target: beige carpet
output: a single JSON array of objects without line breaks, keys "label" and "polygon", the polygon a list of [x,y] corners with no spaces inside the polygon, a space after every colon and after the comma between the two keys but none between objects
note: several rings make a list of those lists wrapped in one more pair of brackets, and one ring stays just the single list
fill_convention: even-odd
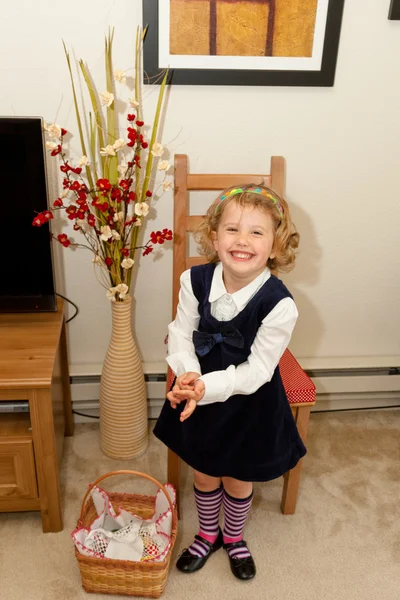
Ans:
[{"label": "beige carpet", "polygon": [[[164,596],[165,600],[199,599],[260,600],[398,600],[400,596],[400,410],[312,414],[309,432],[308,454],[305,459],[300,496],[296,515],[288,517],[280,513],[281,480],[255,486],[255,498],[245,535],[256,561],[258,572],[253,582],[244,583],[235,579],[229,569],[227,557],[222,549],[212,557],[203,570],[193,575],[181,574],[172,566]],[[42,534],[39,513],[0,513],[0,600],[76,600],[86,598],[107,598],[102,595],[87,595],[82,589],[70,534],[76,523],[82,498],[88,483],[98,475],[117,468],[127,468],[127,463],[106,459],[98,449],[98,424],[77,425],[74,438],[67,440],[62,471],[65,530],[57,534]],[[175,554],[190,541],[197,528],[191,490],[192,481],[189,469],[184,469],[183,514]],[[147,472],[164,481],[166,472],[166,451],[160,442],[151,435],[151,443],[145,456],[131,463],[130,467]],[[114,479],[114,488],[119,490],[152,492],[146,484],[119,477]]]}]

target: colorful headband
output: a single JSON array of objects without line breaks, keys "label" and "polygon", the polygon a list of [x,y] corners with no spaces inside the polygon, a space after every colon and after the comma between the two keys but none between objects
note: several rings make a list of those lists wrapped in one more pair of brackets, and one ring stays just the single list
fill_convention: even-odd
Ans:
[{"label": "colorful headband", "polygon": [[218,204],[227,198],[227,197],[236,195],[244,192],[249,193],[253,193],[265,196],[269,198],[275,205],[282,219],[284,212],[283,207],[279,201],[279,200],[266,190],[260,187],[238,187],[229,190],[219,198],[216,208],[220,205]]}]

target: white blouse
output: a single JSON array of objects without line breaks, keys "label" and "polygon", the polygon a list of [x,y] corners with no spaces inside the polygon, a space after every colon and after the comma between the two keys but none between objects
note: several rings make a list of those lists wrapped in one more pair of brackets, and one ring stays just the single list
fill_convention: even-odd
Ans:
[{"label": "white blouse", "polygon": [[[281,300],[263,320],[253,343],[247,360],[236,367],[232,365],[224,370],[210,372],[200,377],[205,385],[205,393],[198,406],[225,401],[234,394],[252,394],[264,384],[271,380],[276,367],[290,340],[299,313],[294,302],[290,297]],[[191,371],[201,374],[200,366],[192,340],[193,331],[197,329],[200,319],[198,311],[198,302],[193,292],[189,269],[182,273],[180,280],[181,286],[176,318],[168,327],[168,355],[166,360],[174,373],[178,376],[186,372]],[[222,264],[218,263],[214,272],[209,298],[211,306],[211,313],[218,321],[228,321],[234,318],[247,304],[271,275],[268,267],[249,284],[233,294],[227,293],[222,276]]]}]

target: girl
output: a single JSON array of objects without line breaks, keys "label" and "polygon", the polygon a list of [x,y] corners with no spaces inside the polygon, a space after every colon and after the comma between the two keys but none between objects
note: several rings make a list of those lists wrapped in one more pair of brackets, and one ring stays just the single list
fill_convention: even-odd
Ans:
[{"label": "girl", "polygon": [[[256,572],[255,564],[242,534],[253,496],[252,482],[273,480],[293,468],[306,452],[298,433],[280,376],[278,363],[289,342],[298,314],[292,296],[283,284],[270,270],[290,270],[294,264],[299,235],[292,224],[287,203],[265,186],[250,185],[226,189],[210,207],[196,237],[209,263],[185,271],[181,277],[181,288],[175,321],[170,324],[167,362],[177,377],[164,405],[154,430],[155,435],[194,469],[194,493],[200,527],[194,541],[179,557],[176,565],[182,572],[191,573],[203,567],[211,554],[223,546],[228,555],[232,572],[240,580],[252,579]],[[222,503],[224,508],[224,526],[222,532],[219,526],[219,514]]]}]

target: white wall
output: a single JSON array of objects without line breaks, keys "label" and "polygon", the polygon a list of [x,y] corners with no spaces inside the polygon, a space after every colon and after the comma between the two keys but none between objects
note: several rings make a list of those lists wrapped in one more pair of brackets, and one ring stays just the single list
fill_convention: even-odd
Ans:
[{"label": "white wall", "polygon": [[[389,0],[346,0],[334,88],[175,86],[170,91],[163,141],[168,144],[171,155],[178,151],[190,155],[192,172],[266,172],[272,154],[281,154],[287,158],[287,197],[292,207],[294,220],[302,236],[297,269],[284,279],[296,298],[301,314],[291,346],[298,357],[400,356],[400,234],[399,164],[400,160],[400,22],[387,21]],[[40,115],[77,133],[61,39],[89,64],[97,83],[103,79],[103,39],[109,25],[115,26],[114,67],[124,69],[132,64],[135,29],[141,18],[141,0],[113,0],[38,0],[34,2],[18,0],[8,3],[0,24],[0,115]],[[102,289],[93,278],[90,254],[65,250],[65,293],[79,305],[80,315],[70,324],[70,357],[72,364],[102,363],[110,332],[110,307]],[[136,285],[135,330],[144,361],[162,361],[165,354],[164,338],[171,313],[172,252],[168,250],[160,261],[149,257],[141,260]],[[156,206],[156,215],[146,228],[172,227],[172,194],[166,193]],[[146,100],[146,119],[151,122],[156,95],[154,91]],[[74,149],[79,152],[77,137]]]}]

